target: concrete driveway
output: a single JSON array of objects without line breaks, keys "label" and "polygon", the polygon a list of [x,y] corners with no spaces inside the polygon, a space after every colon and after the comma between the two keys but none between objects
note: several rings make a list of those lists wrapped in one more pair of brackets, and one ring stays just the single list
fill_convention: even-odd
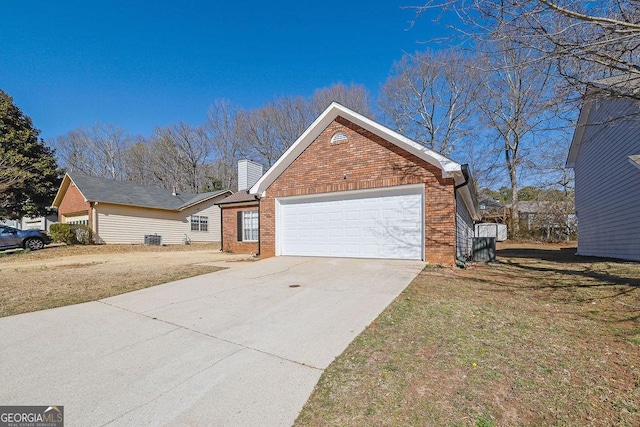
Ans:
[{"label": "concrete driveway", "polygon": [[413,279],[424,266],[423,262],[349,259],[278,257],[250,263],[227,263],[230,269],[154,287],[95,302],[9,317],[0,319],[0,405],[63,405],[68,426],[83,425],[164,425],[284,426],[291,425],[312,391],[322,372],[347,346]]}]

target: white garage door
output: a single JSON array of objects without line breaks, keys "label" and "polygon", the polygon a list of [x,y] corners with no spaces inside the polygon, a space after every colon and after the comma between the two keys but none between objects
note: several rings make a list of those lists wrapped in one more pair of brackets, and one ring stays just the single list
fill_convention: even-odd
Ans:
[{"label": "white garage door", "polygon": [[276,221],[277,251],[279,255],[288,255],[404,259],[423,259],[424,238],[423,227],[424,206],[423,199],[424,186],[420,185],[411,185],[382,190],[345,192],[328,196],[277,199],[278,211]]}]

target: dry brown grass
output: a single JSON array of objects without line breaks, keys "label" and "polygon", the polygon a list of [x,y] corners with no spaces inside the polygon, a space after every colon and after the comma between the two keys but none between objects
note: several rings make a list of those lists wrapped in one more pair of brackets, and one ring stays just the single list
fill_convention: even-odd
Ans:
[{"label": "dry brown grass", "polygon": [[220,270],[221,266],[207,265],[215,261],[241,259],[242,256],[221,254],[217,244],[194,244],[186,246],[101,245],[93,246],[66,246],[48,247],[40,251],[28,252],[23,251],[0,253],[0,317],[95,300],[180,279],[213,272]]},{"label": "dry brown grass", "polygon": [[520,244],[499,246],[499,263],[474,266],[468,269],[426,268],[414,281],[383,313],[325,372],[295,425],[369,425],[392,426],[398,425],[515,426],[519,425],[640,426],[640,264],[603,259],[575,258],[575,247]]}]

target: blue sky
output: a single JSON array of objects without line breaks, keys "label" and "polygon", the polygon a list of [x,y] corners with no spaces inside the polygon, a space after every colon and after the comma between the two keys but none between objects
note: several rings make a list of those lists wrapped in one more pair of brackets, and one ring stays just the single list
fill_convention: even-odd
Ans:
[{"label": "blue sky", "polygon": [[392,65],[404,53],[427,48],[421,43],[444,29],[423,18],[410,30],[413,12],[401,7],[420,3],[413,0],[368,1],[328,0],[320,2],[283,1],[278,2],[234,1],[74,1],[0,0],[4,22],[0,29],[0,86],[33,121],[45,140],[65,133],[80,126],[91,126],[97,122],[117,124],[130,133],[148,136],[155,126],[164,126],[183,121],[197,125],[205,120],[207,109],[215,99],[227,99],[243,108],[256,108],[281,95],[311,95],[314,90],[337,82],[363,84],[376,96]]}]

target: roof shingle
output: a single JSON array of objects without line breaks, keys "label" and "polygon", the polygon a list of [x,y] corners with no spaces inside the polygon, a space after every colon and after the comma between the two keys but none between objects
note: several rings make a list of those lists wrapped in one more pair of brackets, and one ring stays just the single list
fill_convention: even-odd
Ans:
[{"label": "roof shingle", "polygon": [[235,193],[215,203],[219,205],[235,203],[252,202],[258,202],[258,197],[254,194],[250,194],[248,190],[243,190]]},{"label": "roof shingle", "polygon": [[155,187],[144,186],[132,183],[82,175],[75,173],[69,173],[68,176],[88,201],[109,203],[169,210],[181,210],[209,199],[230,192],[225,190],[203,193],[179,193],[174,196],[172,190]]}]

